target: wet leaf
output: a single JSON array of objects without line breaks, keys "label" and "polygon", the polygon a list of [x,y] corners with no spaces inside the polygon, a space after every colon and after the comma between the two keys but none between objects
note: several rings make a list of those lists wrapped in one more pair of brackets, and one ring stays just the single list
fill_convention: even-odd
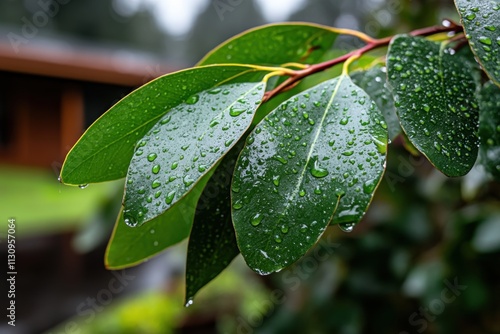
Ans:
[{"label": "wet leaf", "polygon": [[256,75],[261,77],[266,73],[248,66],[225,65],[223,66],[210,66],[184,70],[163,76],[150,82],[128,95],[116,104],[91,125],[68,154],[61,171],[61,181],[67,184],[76,185],[107,181],[125,177],[137,141],[141,138],[171,109],[182,103],[189,97],[198,92],[212,88],[228,81],[235,82],[254,81]]},{"label": "wet leaf", "polygon": [[480,125],[479,132],[481,140],[480,145],[480,163],[485,166],[485,169],[498,180],[500,180],[500,88],[491,82],[483,87],[480,94]]},{"label": "wet leaf", "polygon": [[155,255],[169,247],[185,239],[190,233],[195,213],[196,204],[210,175],[206,175],[198,184],[195,188],[167,212],[159,216],[152,220],[147,224],[133,228],[126,225],[123,216],[123,212],[120,212],[111,237],[107,247],[105,258],[105,264],[108,269],[121,269],[134,266]]},{"label": "wet leaf", "polygon": [[302,93],[281,104],[262,121],[250,135],[237,163],[232,188],[232,214],[239,247],[248,265],[259,274],[267,274],[280,270],[300,258],[315,244],[331,221],[340,224],[347,230],[362,218],[384,171],[387,140],[387,130],[381,113],[367,94],[352,83],[348,76],[343,76],[325,82]]},{"label": "wet leaf", "polygon": [[473,166],[477,157],[478,149],[478,103],[475,97],[476,87],[475,81],[468,66],[464,66],[464,60],[461,56],[452,54],[445,44],[435,43],[419,37],[413,37],[402,35],[394,38],[389,49],[387,66],[389,83],[392,87],[398,115],[403,129],[414,146],[427,157],[432,164],[447,176],[461,176],[466,174]]},{"label": "wet leaf", "polygon": [[249,30],[228,40],[217,47],[209,53],[200,61],[198,65],[233,63],[238,63],[264,65],[279,65],[291,62],[313,63],[332,46],[338,34],[332,31],[328,27],[314,24],[294,23],[282,23],[278,24],[273,24]]},{"label": "wet leaf", "polygon": [[139,225],[160,215],[171,207],[194,187],[200,178],[210,171],[217,163],[237,142],[251,124],[255,112],[264,94],[265,82],[247,83],[228,84],[194,94],[186,99],[184,103],[172,108],[138,143],[128,171],[124,201],[124,212],[125,222],[132,226]]},{"label": "wet leaf", "polygon": [[455,0],[456,5],[470,46],[488,76],[498,85],[500,85],[500,0]]},{"label": "wet leaf", "polygon": [[386,78],[387,76],[385,67],[378,65],[364,71],[357,71],[351,74],[351,77],[354,83],[364,90],[375,102],[384,115],[385,121],[388,127],[389,138],[392,140],[400,134],[401,130],[398,117],[397,117],[393,98]]},{"label": "wet leaf", "polygon": [[224,158],[207,184],[203,193],[199,200],[193,225],[189,240],[186,265],[186,303],[193,299],[196,293],[226,268],[239,253],[231,217],[231,210],[230,189],[233,172],[237,157],[243,145],[242,143],[235,146]]}]

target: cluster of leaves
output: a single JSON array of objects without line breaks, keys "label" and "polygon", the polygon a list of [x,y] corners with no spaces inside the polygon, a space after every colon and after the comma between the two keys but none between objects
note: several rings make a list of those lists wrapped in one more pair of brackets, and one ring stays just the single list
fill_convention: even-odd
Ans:
[{"label": "cluster of leaves", "polygon": [[[275,24],[248,31],[222,44],[202,59],[196,67],[163,76],[143,86],[120,101],[93,124],[68,154],[61,173],[62,183],[77,185],[126,178],[123,205],[106,253],[106,267],[117,269],[135,265],[189,236],[186,280],[188,304],[197,291],[217,275],[241,252],[249,267],[263,275],[278,271],[298,260],[317,242],[329,225],[335,224],[349,232],[366,212],[384,172],[388,143],[401,135],[438,169],[450,177],[466,175],[478,160],[493,177],[500,178],[500,12],[498,0],[455,0],[462,25],[448,21],[443,25],[377,40],[358,32],[311,24]],[[361,38],[365,46],[332,59],[322,61],[340,34]],[[342,63],[342,73],[311,85],[307,78]],[[386,56],[375,53],[376,49],[386,49]]]}]

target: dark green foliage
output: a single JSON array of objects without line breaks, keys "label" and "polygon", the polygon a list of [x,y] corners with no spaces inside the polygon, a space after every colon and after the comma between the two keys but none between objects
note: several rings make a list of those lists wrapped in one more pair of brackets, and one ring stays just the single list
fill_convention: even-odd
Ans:
[{"label": "dark green foliage", "polygon": [[487,75],[498,85],[500,85],[500,29],[499,25],[500,19],[500,0],[455,0],[466,34],[470,46]]},{"label": "dark green foliage", "polygon": [[231,181],[238,154],[243,146],[241,141],[225,157],[207,184],[198,204],[189,241],[186,264],[186,302],[189,303],[197,292],[201,288],[224,270],[239,252],[231,217]]},{"label": "dark green foliage", "polygon": [[236,167],[232,191],[233,219],[240,249],[248,265],[260,274],[268,274],[279,270],[294,262],[303,255],[315,244],[330,223],[341,224],[348,230],[361,219],[383,174],[387,141],[387,131],[381,113],[365,92],[354,85],[348,76],[343,75],[338,78],[327,81],[294,97],[280,105],[259,124],[250,135]]},{"label": "dark green foliage", "polygon": [[476,160],[478,152],[478,103],[475,97],[476,84],[469,68],[463,65],[467,60],[457,55],[453,55],[452,49],[448,48],[445,42],[439,43],[432,42],[420,37],[398,36],[391,42],[387,61],[389,82],[392,87],[397,111],[403,129],[413,144],[440,170],[448,176],[463,176],[472,168]]},{"label": "dark green foliage", "polygon": [[[329,225],[337,225],[348,233],[364,216],[385,171],[388,139],[397,141],[402,128],[406,147],[416,147],[438,169],[448,176],[461,176],[469,173],[480,151],[480,162],[492,176],[499,177],[500,128],[499,124],[500,94],[494,83],[483,84],[487,75],[497,83],[499,32],[496,1],[458,1],[467,36],[460,25],[437,26],[383,39],[373,39],[359,32],[307,24],[277,24],[250,30],[222,44],[206,56],[197,67],[163,76],[143,86],[119,102],[91,126],[67,156],[61,175],[63,183],[76,185],[127,177],[123,206],[107,249],[106,265],[113,269],[131,266],[190,236],[187,261],[187,301],[226,267],[240,251],[252,270],[262,274],[277,272],[294,263],[318,242]],[[320,62],[338,35],[351,35],[363,41],[366,46],[348,53],[333,50],[339,57]],[[480,60],[484,72],[474,64],[467,41]],[[465,22],[471,11],[476,13],[473,26]],[[388,48],[387,58],[372,50]],[[482,36],[480,31],[492,41],[490,46]],[[478,42],[490,47],[478,49]]]}]

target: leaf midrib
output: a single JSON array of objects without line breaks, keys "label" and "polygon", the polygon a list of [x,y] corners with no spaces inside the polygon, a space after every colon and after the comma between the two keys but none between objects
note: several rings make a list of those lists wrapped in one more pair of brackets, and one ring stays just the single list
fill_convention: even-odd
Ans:
[{"label": "leaf midrib", "polygon": [[[279,227],[279,224],[284,216],[287,214],[291,204],[297,196],[300,190],[301,185],[308,168],[311,158],[313,152],[317,142],[323,126],[325,120],[327,116],[340,87],[342,82],[346,76],[343,74],[337,78],[337,82],[329,101],[326,107],[321,120],[318,124],[317,130],[315,134],[314,139],[311,145],[307,156],[305,165],[301,172],[295,187],[293,191],[288,200],[284,210],[279,216],[275,228]],[[334,215],[339,203],[340,199],[339,199],[336,206],[334,211],[331,217]],[[267,245],[266,243],[266,248],[269,248],[270,242],[269,239]]]}]

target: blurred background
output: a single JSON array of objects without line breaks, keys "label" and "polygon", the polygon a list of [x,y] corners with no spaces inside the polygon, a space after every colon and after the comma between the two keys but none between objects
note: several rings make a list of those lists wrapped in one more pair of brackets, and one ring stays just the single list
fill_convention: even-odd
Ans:
[{"label": "blurred background", "polygon": [[[0,220],[0,253],[4,259],[1,272],[2,304],[6,299],[7,219],[16,218],[16,327],[10,327],[4,314],[0,323],[0,333],[398,333],[500,333],[500,186],[487,179],[479,166],[464,178],[448,179],[432,168],[424,158],[411,155],[399,139],[391,144],[386,174],[366,217],[349,234],[331,226],[318,246],[299,262],[277,274],[261,277],[247,269],[240,256],[215,280],[201,291],[190,308],[183,307],[185,242],[136,267],[115,273],[104,270],[103,255],[120,205],[123,181],[91,185],[83,189],[64,186],[56,181],[65,156],[84,130],[117,100],[154,77],[192,65],[217,44],[242,31],[265,23],[281,21],[305,21],[361,30],[376,38],[440,23],[443,18],[457,19],[451,0],[168,0],[1,0],[0,5]],[[336,48],[350,48],[346,43]]]}]

